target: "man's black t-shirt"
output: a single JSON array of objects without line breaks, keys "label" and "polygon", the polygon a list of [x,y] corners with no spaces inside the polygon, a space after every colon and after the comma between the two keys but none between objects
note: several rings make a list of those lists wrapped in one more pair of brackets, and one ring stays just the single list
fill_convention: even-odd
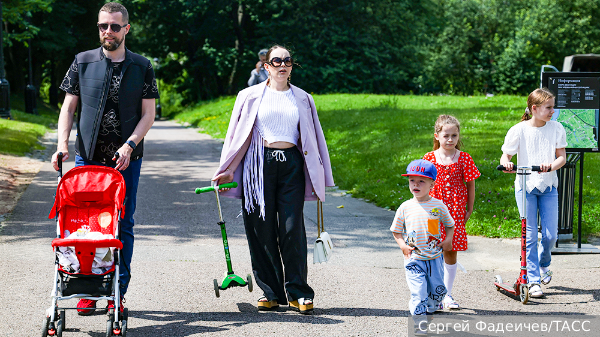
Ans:
[{"label": "man's black t-shirt", "polygon": [[[112,62],[114,68],[108,94],[104,109],[93,158],[92,160],[106,165],[113,166],[116,164],[112,159],[115,153],[123,144],[119,111],[119,91],[122,75],[122,62]],[[78,96],[80,95],[78,68],[76,59],[70,67],[60,87],[65,92]],[[142,97],[144,99],[159,98],[158,90],[151,63],[144,79],[144,85]]]}]

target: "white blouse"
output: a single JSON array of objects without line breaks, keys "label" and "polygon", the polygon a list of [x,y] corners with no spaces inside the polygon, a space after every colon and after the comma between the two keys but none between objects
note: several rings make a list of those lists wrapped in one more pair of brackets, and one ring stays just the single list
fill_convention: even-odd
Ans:
[{"label": "white blouse", "polygon": [[285,91],[277,91],[272,89],[267,86],[265,90],[259,107],[256,121],[256,125],[261,135],[269,144],[279,141],[283,141],[297,145],[299,137],[299,113],[295,96],[292,91],[291,88]]},{"label": "white blouse", "polygon": [[[554,121],[550,121],[541,127],[535,127],[530,125],[528,121],[523,121],[510,128],[506,136],[502,149],[503,153],[513,156],[517,153],[517,166],[534,166],[546,163],[552,163],[556,158],[556,149],[567,148],[566,133],[563,126],[558,122]],[[526,187],[527,192],[531,192],[535,188],[543,192],[550,186],[558,187],[558,179],[556,171],[540,173],[535,172],[527,177]],[[516,191],[521,191],[520,177],[518,175],[515,180],[515,187]]]}]

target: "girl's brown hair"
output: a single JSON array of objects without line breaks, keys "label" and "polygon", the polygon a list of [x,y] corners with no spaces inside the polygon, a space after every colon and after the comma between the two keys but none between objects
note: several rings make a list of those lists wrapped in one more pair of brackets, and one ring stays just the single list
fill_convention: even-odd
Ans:
[{"label": "girl's brown hair", "polygon": [[521,121],[531,120],[532,116],[532,106],[535,105],[536,107],[541,105],[550,99],[556,98],[555,96],[549,89],[545,88],[538,88],[529,94],[527,101],[527,107],[522,117]]},{"label": "girl's brown hair", "polygon": [[[448,115],[440,115],[436,120],[434,128],[435,134],[439,134],[442,130],[444,126],[449,125],[456,126],[459,132],[459,139],[456,144],[456,149],[460,150],[461,145],[462,147],[462,142],[460,138],[460,122],[454,116]],[[433,136],[433,150],[436,150],[440,148],[440,142]]]}]

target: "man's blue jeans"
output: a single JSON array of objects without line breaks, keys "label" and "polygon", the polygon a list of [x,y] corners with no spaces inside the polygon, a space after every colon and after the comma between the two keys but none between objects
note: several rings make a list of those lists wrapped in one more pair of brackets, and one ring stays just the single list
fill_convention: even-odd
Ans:
[{"label": "man's blue jeans", "polygon": [[[121,235],[120,239],[123,244],[121,252],[120,271],[120,291],[122,296],[126,294],[130,278],[130,266],[133,252],[134,240],[134,235],[133,230],[134,224],[134,220],[133,216],[136,208],[136,198],[141,168],[142,162],[142,158],[130,162],[129,166],[123,171],[119,171],[122,175],[126,184],[125,215],[122,214],[121,227]],[[78,155],[75,156],[75,166],[96,165],[105,166],[100,163],[89,161]]]},{"label": "man's blue jeans", "polygon": [[[554,246],[556,242],[558,234],[558,196],[557,189],[551,186],[542,192],[536,188],[531,192],[526,193],[527,212],[526,216],[527,220],[526,240],[527,271],[529,284],[540,284],[540,267],[548,267],[551,262],[551,250]],[[522,191],[517,191],[515,195],[520,214],[522,212]],[[541,244],[538,251],[538,210],[540,215],[542,234]]]}]

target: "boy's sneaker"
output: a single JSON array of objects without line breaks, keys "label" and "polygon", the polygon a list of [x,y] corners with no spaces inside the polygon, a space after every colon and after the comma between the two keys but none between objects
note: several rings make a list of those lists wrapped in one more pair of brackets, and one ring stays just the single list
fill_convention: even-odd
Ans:
[{"label": "boy's sneaker", "polygon": [[543,297],[543,293],[541,288],[539,284],[533,284],[529,289],[529,295],[534,298],[538,298]]},{"label": "boy's sneaker", "polygon": [[448,309],[460,309],[460,307],[458,303],[449,295],[446,295],[443,302],[444,307]]},{"label": "boy's sneaker", "polygon": [[[124,310],[123,302],[124,304],[125,300],[124,297],[120,297],[120,301],[119,310],[122,314]],[[110,300],[108,300],[107,310],[109,310],[114,309],[115,305],[114,306],[114,301]]]},{"label": "boy's sneaker", "polygon": [[77,311],[79,315],[84,315],[82,316],[90,315],[95,311],[96,307],[96,302],[98,301],[85,299],[80,299],[80,300],[77,305]]}]

